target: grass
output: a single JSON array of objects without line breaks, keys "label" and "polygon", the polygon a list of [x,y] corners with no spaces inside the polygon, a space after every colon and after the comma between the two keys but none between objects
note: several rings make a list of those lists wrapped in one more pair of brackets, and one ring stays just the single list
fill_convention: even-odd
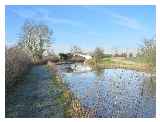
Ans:
[{"label": "grass", "polygon": [[90,64],[92,64],[90,65],[94,67],[105,68],[118,68],[131,69],[141,71],[149,72],[151,67],[147,64],[146,63],[142,63],[137,61],[126,59],[128,58],[120,57],[106,57],[108,58],[103,58],[101,61],[96,64],[95,64],[93,60],[88,62]]},{"label": "grass", "polygon": [[106,63],[110,64],[114,62],[113,61],[112,58],[103,58],[102,61],[102,63]]},{"label": "grass", "polygon": [[86,117],[86,115],[88,115],[81,106],[81,105],[78,99],[76,99],[69,89],[68,89],[62,81],[60,77],[58,75],[54,77],[53,78],[54,86],[55,84],[57,88],[61,90],[61,94],[54,100],[56,100],[58,104],[63,105],[64,111],[64,116],[65,118],[80,117]]}]

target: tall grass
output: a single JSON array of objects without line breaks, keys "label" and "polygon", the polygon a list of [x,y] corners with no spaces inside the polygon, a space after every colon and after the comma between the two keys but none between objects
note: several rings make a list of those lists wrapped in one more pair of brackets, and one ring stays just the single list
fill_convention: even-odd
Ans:
[{"label": "tall grass", "polygon": [[30,66],[32,61],[31,60],[30,56],[23,50],[17,47],[14,47],[10,48],[6,48],[5,53],[5,76],[6,88],[8,88],[14,85],[19,78],[28,71],[28,70]]}]

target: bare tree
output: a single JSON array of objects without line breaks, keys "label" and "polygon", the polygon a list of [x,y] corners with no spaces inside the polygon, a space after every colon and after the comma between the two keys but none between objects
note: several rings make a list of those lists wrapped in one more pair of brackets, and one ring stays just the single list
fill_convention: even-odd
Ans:
[{"label": "bare tree", "polygon": [[145,39],[143,44],[140,48],[138,53],[137,56],[138,57],[143,61],[153,66],[154,68],[156,65],[156,41],[153,39],[149,40]]},{"label": "bare tree", "polygon": [[22,29],[22,33],[21,33],[19,45],[25,49],[30,53],[33,58],[34,62],[35,61],[39,59],[41,59],[44,52],[45,51],[46,51],[50,44],[51,40],[52,32],[48,27],[47,25],[41,24],[36,24],[30,21],[26,21],[28,22],[25,22]]},{"label": "bare tree", "polygon": [[81,48],[77,46],[73,46],[71,49],[71,53],[73,54],[78,53],[82,53],[82,52]]}]

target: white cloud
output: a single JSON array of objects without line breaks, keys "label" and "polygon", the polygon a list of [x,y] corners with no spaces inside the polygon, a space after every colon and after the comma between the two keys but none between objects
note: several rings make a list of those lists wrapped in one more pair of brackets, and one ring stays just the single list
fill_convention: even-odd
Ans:
[{"label": "white cloud", "polygon": [[136,18],[132,18],[125,15],[122,15],[117,12],[110,11],[109,9],[104,9],[103,7],[99,7],[97,10],[97,7],[93,6],[95,7],[89,6],[82,6],[82,7],[87,9],[85,10],[89,10],[93,11],[98,14],[104,14],[102,15],[111,17],[112,21],[117,24],[128,28],[130,29],[139,30],[144,30],[143,27],[142,23],[139,22]]},{"label": "white cloud", "polygon": [[[48,10],[43,8],[29,8],[27,9],[17,9],[12,10],[14,14],[15,14],[26,19],[30,18],[33,19],[37,20],[46,21],[55,24],[65,24],[78,27],[87,26],[85,23],[79,22],[80,21],[64,18],[59,18],[51,16],[50,17],[50,12],[52,12]],[[117,24],[128,28],[130,29],[139,30],[144,30],[143,27],[142,23],[139,22],[136,18],[132,18],[125,15],[122,15],[117,12],[114,12],[107,9],[105,9],[102,7],[97,8],[92,6],[82,6],[80,7],[87,9],[85,10],[90,10],[95,12],[93,13],[103,14],[103,15],[111,17],[112,21]],[[101,11],[98,11],[99,10]]]},{"label": "white cloud", "polygon": [[120,25],[127,27],[131,29],[141,30],[142,29],[142,25],[139,21],[134,18],[132,18],[122,15],[115,13],[109,13],[112,18],[114,18],[114,22]]},{"label": "white cloud", "polygon": [[80,22],[68,19],[62,18],[56,18],[45,16],[45,19],[44,20],[48,21],[55,24],[65,24],[73,26],[80,27],[84,25],[85,24],[80,23]]},{"label": "white cloud", "polygon": [[36,9],[31,8],[33,9],[24,9],[24,11],[20,9],[18,10],[19,9],[15,10],[12,10],[12,12],[16,15],[25,19],[31,19],[35,20],[48,22],[54,24],[65,24],[78,27],[85,26],[86,26],[85,24],[80,22],[76,20],[73,20],[65,18],[59,18],[51,16],[50,17],[50,12],[52,12],[42,8],[37,9],[35,8]]},{"label": "white cloud", "polygon": [[15,15],[25,19],[32,18],[36,16],[38,14],[36,12],[31,9],[25,10],[27,9],[22,10],[24,9],[12,9],[12,13],[15,14]]}]

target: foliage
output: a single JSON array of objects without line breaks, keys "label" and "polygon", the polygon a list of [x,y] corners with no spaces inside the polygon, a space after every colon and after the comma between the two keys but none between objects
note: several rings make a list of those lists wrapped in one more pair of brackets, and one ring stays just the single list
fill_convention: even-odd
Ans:
[{"label": "foliage", "polygon": [[17,79],[21,77],[29,68],[29,66],[30,66],[32,62],[31,63],[31,58],[29,56],[25,51],[18,47],[14,47],[10,48],[6,48],[5,53],[5,75],[6,87],[10,87],[15,83]]},{"label": "foliage", "polygon": [[95,61],[96,65],[99,61],[100,62],[104,55],[104,50],[98,47],[94,50],[93,55],[93,57]]},{"label": "foliage", "polygon": [[132,58],[133,56],[133,54],[131,53],[129,53],[129,58]]},{"label": "foliage", "polygon": [[153,39],[149,40],[145,39],[143,45],[141,46],[137,55],[137,58],[141,60],[143,62],[147,63],[153,67],[157,66],[156,65],[156,41]]},{"label": "foliage", "polygon": [[72,56],[69,52],[68,54],[63,53],[59,53],[60,59],[62,61],[70,59]]},{"label": "foliage", "polygon": [[73,57],[69,60],[72,62],[84,62],[85,60],[85,58],[81,56],[71,56]]},{"label": "foliage", "polygon": [[47,25],[41,24],[36,24],[32,22],[28,21],[30,22],[25,22],[23,26],[22,31],[20,38],[19,45],[27,50],[28,52],[32,57],[34,61],[38,61],[36,60],[41,59],[44,52],[45,51],[46,51],[50,44],[52,33],[52,32]]}]

